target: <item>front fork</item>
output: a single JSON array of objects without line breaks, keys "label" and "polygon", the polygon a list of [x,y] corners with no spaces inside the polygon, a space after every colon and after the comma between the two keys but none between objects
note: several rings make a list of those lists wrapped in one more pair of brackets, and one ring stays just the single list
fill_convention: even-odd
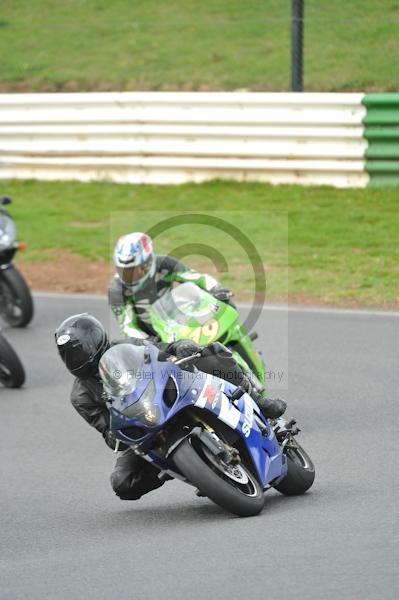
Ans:
[{"label": "front fork", "polygon": [[296,425],[296,421],[293,419],[289,421],[285,419],[280,417],[275,422],[273,429],[277,439],[282,449],[283,450],[290,447],[293,447],[297,444],[293,438],[301,431]]},{"label": "front fork", "polygon": [[[158,455],[152,452],[145,452],[138,447],[133,445],[129,447],[139,456],[155,467],[159,469],[158,479],[162,480],[166,480],[171,477],[189,483],[186,478],[179,473],[168,468],[168,459],[182,442],[189,437],[193,437],[197,439],[217,458],[218,458],[227,465],[235,466],[240,462],[240,458],[238,450],[225,444],[214,432],[206,428],[197,426],[191,429],[187,427],[187,431],[181,431],[171,445],[169,446],[164,458],[159,457]],[[118,452],[119,444],[117,440],[114,452]]]}]

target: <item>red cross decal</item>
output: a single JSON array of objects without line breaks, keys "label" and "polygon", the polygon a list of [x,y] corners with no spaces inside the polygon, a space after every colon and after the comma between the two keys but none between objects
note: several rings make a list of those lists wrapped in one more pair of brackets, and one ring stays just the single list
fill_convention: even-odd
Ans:
[{"label": "red cross decal", "polygon": [[208,385],[205,389],[203,395],[207,398],[207,402],[210,404],[212,404],[215,397],[216,391],[212,386]]}]

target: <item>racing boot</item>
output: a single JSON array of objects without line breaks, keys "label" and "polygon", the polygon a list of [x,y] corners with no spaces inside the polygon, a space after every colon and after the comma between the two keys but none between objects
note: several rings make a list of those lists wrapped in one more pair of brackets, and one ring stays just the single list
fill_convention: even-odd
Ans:
[{"label": "racing boot", "polygon": [[270,419],[276,419],[286,412],[287,404],[284,400],[266,398],[264,394],[267,392],[263,389],[256,388],[256,382],[253,377],[251,372],[249,372],[245,374],[244,373],[240,386],[247,391],[259,408],[264,417]]},{"label": "racing boot", "polygon": [[262,396],[256,392],[250,395],[254,400],[260,409],[263,416],[269,419],[276,419],[284,414],[287,407],[287,403],[283,400],[277,398],[271,399]]}]

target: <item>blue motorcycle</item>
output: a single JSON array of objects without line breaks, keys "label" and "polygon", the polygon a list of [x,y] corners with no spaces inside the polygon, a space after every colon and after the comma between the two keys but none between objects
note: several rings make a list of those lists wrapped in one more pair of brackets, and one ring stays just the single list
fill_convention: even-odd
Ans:
[{"label": "blue motorcycle", "polygon": [[272,421],[264,418],[252,398],[241,389],[217,377],[198,371],[192,363],[201,353],[179,360],[159,361],[159,350],[154,346],[140,347],[129,344],[119,344],[107,350],[100,362],[100,372],[105,394],[108,398],[112,430],[119,441],[133,448],[135,452],[158,468],[160,479],[176,478],[196,487],[199,494],[207,497],[223,508],[239,516],[257,515],[264,507],[264,492],[271,487],[286,495],[302,494],[313,485],[315,471],[311,459],[297,442],[295,436],[298,432],[294,421],[288,422],[282,418]]}]

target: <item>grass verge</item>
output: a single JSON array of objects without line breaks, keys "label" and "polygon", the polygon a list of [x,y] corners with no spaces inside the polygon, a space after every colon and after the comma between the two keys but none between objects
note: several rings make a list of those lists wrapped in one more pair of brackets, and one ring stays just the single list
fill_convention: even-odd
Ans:
[{"label": "grass verge", "polygon": [[[397,191],[386,189],[342,190],[326,187],[273,186],[254,183],[215,182],[177,186],[137,186],[96,183],[19,181],[2,181],[2,192],[12,196],[14,201],[10,209],[17,223],[19,238],[28,241],[28,252],[22,257],[36,268],[43,260],[52,263],[62,262],[60,267],[68,279],[68,255],[82,257],[81,278],[85,277],[85,264],[103,265],[108,274],[112,249],[117,235],[130,231],[145,229],[166,217],[186,210],[215,214],[221,212],[252,240],[266,268],[268,301],[280,300],[287,295],[293,301],[365,306],[399,307],[399,216]],[[204,227],[200,230],[185,226],[168,230],[157,238],[156,247],[159,252],[179,251],[187,262],[202,269],[215,272],[214,259],[191,245],[201,243],[219,251],[227,263],[227,270],[219,267],[219,278],[245,298],[254,280],[244,251],[227,236],[216,234],[212,227]],[[223,260],[215,263],[223,268]]]},{"label": "grass verge", "polygon": [[[0,18],[0,53],[2,57],[0,69],[0,91],[152,90],[213,90],[242,88],[279,91],[288,89],[290,77],[290,2],[278,0],[246,0],[201,0],[170,0],[166,3],[159,0],[66,0],[61,3],[38,0],[30,3],[23,0],[3,0]],[[305,89],[309,91],[350,91],[398,90],[399,86],[397,31],[399,20],[399,4],[393,0],[336,0],[332,3],[306,0],[304,41],[305,61]]]}]

